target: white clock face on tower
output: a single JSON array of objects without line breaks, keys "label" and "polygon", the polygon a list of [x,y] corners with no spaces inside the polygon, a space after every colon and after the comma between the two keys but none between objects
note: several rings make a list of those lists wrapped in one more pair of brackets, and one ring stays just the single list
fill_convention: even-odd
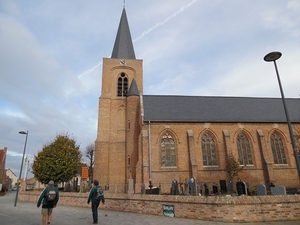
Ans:
[{"label": "white clock face on tower", "polygon": [[127,64],[126,63],[126,62],[123,58],[121,61],[120,59],[120,64],[123,65]]}]

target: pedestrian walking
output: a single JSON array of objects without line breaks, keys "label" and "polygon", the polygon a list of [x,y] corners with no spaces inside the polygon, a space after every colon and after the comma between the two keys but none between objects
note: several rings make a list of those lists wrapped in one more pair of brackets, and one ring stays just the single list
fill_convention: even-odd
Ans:
[{"label": "pedestrian walking", "polygon": [[42,224],[44,225],[49,224],[51,223],[53,208],[55,208],[56,207],[59,200],[59,193],[58,188],[54,187],[54,181],[50,180],[52,181],[49,181],[48,185],[41,193],[37,203],[37,207],[39,208],[42,203],[42,211],[41,209],[42,217]]},{"label": "pedestrian walking", "polygon": [[89,204],[91,201],[92,203],[91,208],[92,210],[93,224],[98,224],[98,208],[100,204],[101,200],[103,205],[104,203],[105,205],[105,200],[103,190],[101,186],[100,187],[99,182],[98,180],[94,180],[93,182],[93,186],[90,191],[89,194],[87,202]]}]

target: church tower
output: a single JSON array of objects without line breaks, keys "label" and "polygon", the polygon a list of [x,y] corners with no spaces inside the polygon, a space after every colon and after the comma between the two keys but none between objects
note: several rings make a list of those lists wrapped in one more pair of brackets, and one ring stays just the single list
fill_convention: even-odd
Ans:
[{"label": "church tower", "polygon": [[135,135],[136,132],[129,132],[130,129],[137,127],[137,115],[139,100],[139,96],[143,91],[143,71],[142,60],[136,59],[125,9],[123,8],[121,17],[113,49],[111,58],[103,58],[102,83],[101,95],[99,99],[98,120],[98,125],[97,138],[95,144],[94,179],[98,179],[102,186],[107,185],[115,191],[124,193],[126,190],[126,183],[132,172],[131,165],[131,157],[135,158],[133,152],[136,147],[135,143],[128,143],[128,133],[133,133],[133,135],[130,134],[130,142],[136,140]]}]

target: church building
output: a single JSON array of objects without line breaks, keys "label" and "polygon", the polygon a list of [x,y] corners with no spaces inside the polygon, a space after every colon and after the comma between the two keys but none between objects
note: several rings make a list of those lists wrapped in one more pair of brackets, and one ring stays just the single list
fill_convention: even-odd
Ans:
[{"label": "church building", "polygon": [[293,149],[282,99],[278,98],[235,97],[153,95],[143,95],[143,59],[136,59],[125,8],[123,9],[112,53],[110,58],[103,58],[101,95],[99,99],[98,124],[97,138],[95,144],[94,179],[98,179],[101,185],[107,187],[111,193],[128,193],[130,185],[134,193],[141,193],[142,187],[148,188],[150,181],[153,186],[161,188],[161,193],[169,193],[173,180],[185,184],[193,177],[199,186],[207,185],[209,191],[213,193],[213,185],[220,192],[227,193],[232,181],[226,169],[229,162],[229,157],[234,157],[242,169],[238,174],[238,178],[245,182],[250,190],[258,184],[264,184],[269,189],[271,183],[288,187],[300,187],[299,170],[300,99],[292,98],[287,98],[286,102],[298,149]]}]

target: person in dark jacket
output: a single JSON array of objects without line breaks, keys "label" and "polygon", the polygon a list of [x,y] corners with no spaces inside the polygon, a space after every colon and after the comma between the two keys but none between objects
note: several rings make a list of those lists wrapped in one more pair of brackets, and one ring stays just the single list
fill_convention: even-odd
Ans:
[{"label": "person in dark jacket", "polygon": [[[103,194],[99,200],[98,198],[97,200],[97,190],[100,186],[101,190],[102,188],[99,184],[98,180],[94,180],[93,183],[94,184],[89,193],[88,199],[87,201],[88,205],[91,201],[92,202],[91,209],[92,209],[93,223],[94,224],[98,224],[98,208],[101,200],[104,205],[105,203],[105,199]],[[103,193],[103,191],[101,192]]]},{"label": "person in dark jacket", "polygon": [[[59,192],[57,188],[55,187],[54,186],[54,181],[50,180],[52,181],[49,181],[48,185],[41,193],[37,203],[37,207],[39,208],[42,203],[42,211],[41,209],[42,215],[42,224],[44,225],[49,224],[51,223],[53,208],[55,208],[56,207],[59,200]],[[49,191],[55,192],[55,195],[53,192],[53,196],[54,200],[53,201],[48,197],[49,193]]]}]

